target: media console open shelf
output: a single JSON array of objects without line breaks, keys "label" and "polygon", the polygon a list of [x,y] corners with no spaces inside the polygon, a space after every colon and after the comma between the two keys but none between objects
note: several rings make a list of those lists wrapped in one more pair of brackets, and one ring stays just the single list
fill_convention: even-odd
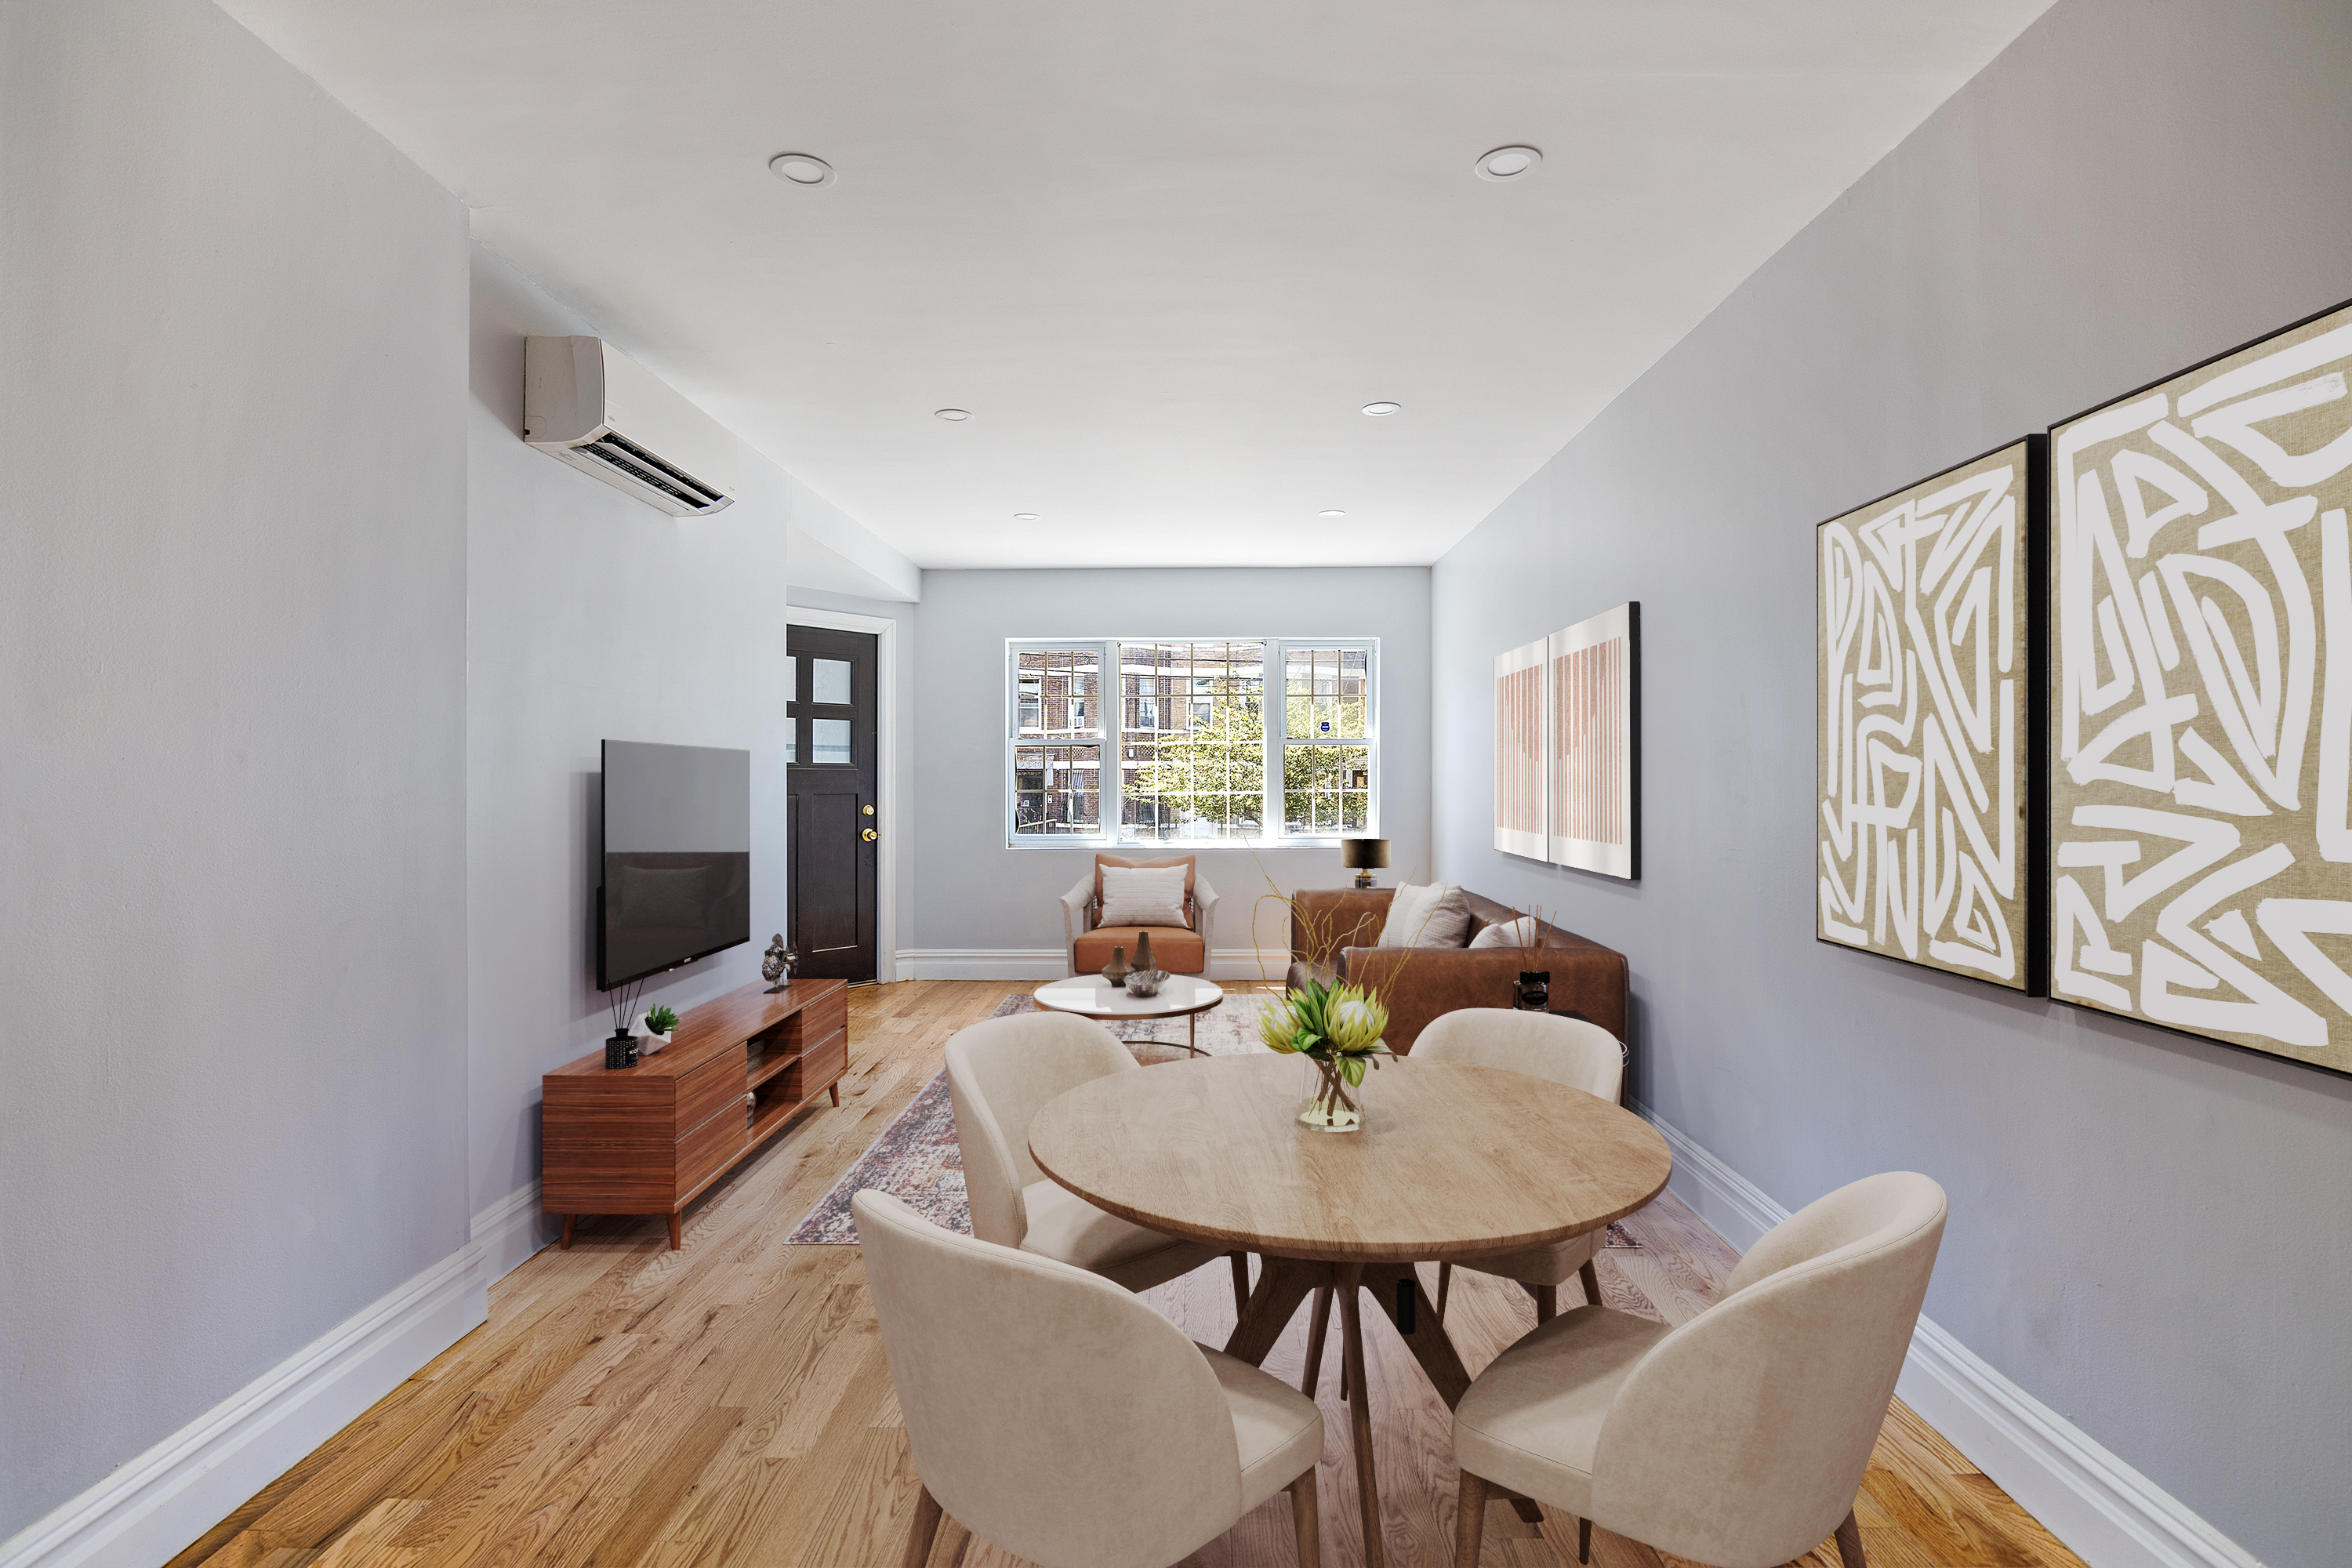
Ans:
[{"label": "media console open shelf", "polygon": [[562,1246],[569,1247],[579,1215],[665,1215],[672,1249],[682,1247],[682,1209],[824,1093],[839,1106],[838,1083],[848,1067],[845,981],[805,978],[772,995],[756,982],[683,1013],[669,1047],[629,1068],[607,1069],[602,1048],[543,1077],[541,1212],[563,1215]]}]

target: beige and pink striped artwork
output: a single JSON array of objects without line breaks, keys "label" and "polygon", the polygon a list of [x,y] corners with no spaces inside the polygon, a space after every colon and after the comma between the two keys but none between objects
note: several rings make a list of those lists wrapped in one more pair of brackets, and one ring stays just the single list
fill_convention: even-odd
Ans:
[{"label": "beige and pink striped artwork", "polygon": [[1549,640],[1549,814],[1547,858],[1555,863],[1629,879],[1638,878],[1637,719],[1638,605],[1629,602],[1556,633]]},{"label": "beige and pink striped artwork", "polygon": [[1538,859],[1546,858],[1548,844],[1546,830],[1545,671],[1547,642],[1541,639],[1496,657],[1496,668],[1495,846],[1498,850]]}]

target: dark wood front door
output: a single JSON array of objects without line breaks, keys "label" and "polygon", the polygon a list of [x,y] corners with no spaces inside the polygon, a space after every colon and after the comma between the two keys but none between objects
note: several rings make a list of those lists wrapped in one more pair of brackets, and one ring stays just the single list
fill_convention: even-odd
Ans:
[{"label": "dark wood front door", "polygon": [[872,635],[792,625],[787,637],[793,681],[789,700],[789,941],[800,952],[799,974],[858,981],[877,975],[877,842],[890,826],[879,820],[877,787],[877,637]]}]

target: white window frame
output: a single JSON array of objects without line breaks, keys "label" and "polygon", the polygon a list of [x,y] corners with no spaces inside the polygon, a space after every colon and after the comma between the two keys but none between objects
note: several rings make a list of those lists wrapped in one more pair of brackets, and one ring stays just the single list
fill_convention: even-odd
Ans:
[{"label": "white window frame", "polygon": [[[1337,834],[1291,834],[1285,830],[1284,776],[1287,744],[1362,745],[1368,752],[1369,772],[1364,837],[1379,837],[1382,775],[1379,710],[1384,696],[1378,637],[1268,637],[1206,634],[1196,636],[1066,637],[1006,638],[1004,660],[1004,750],[1001,767],[1005,847],[1021,851],[1072,847],[1108,850],[1145,843],[1169,847],[1332,847],[1340,841]],[[1124,703],[1118,650],[1125,643],[1252,642],[1265,648],[1261,706],[1264,721],[1261,820],[1269,829],[1256,836],[1200,840],[1145,841],[1127,837],[1123,762]],[[1014,758],[1024,740],[1020,727],[1019,657],[1024,653],[1097,648],[1101,678],[1096,699],[1097,742],[1028,737],[1029,744],[1098,744],[1098,832],[1093,835],[1017,833],[1018,792]],[[1324,739],[1287,734],[1286,653],[1291,647],[1364,652],[1370,693],[1364,736]],[[1106,712],[1116,721],[1106,727],[1099,721]]]}]

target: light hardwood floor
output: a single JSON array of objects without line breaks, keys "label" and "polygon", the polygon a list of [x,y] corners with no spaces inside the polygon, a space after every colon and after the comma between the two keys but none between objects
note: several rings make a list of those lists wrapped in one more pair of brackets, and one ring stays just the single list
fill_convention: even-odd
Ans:
[{"label": "light hardwood floor", "polygon": [[[1024,985],[913,981],[852,992],[852,1066],[839,1110],[821,1108],[688,1211],[684,1252],[671,1253],[658,1217],[586,1221],[572,1251],[546,1248],[492,1288],[489,1319],[176,1558],[172,1568],[342,1568],[536,1563],[625,1568],[835,1568],[898,1563],[918,1486],[855,1247],[786,1247],[782,1238],[940,1065],[945,1038]],[[1884,1428],[1857,1508],[1865,1547],[1875,1568],[2082,1568],[2079,1560],[1899,1403]],[[1390,1561],[1441,1568],[1450,1561],[1455,1479],[1447,1413],[1379,1312],[1364,1314]],[[1679,1322],[1710,1301],[1735,1255],[1669,1196],[1631,1220],[1645,1249],[1605,1252],[1598,1268],[1609,1304]],[[1513,1285],[1456,1270],[1447,1323],[1474,1373],[1533,1323],[1532,1303]],[[1362,1557],[1334,1341],[1320,1394],[1328,1434],[1320,1475],[1325,1562],[1337,1566]],[[1278,1496],[1191,1559],[1195,1568],[1289,1568],[1296,1562],[1286,1499]],[[1576,1562],[1572,1522],[1533,1530],[1500,1503],[1490,1506],[1483,1563],[1489,1568],[1557,1568]],[[1196,1340],[1221,1344],[1234,1321],[1229,1273],[1223,1260],[1149,1296]],[[1004,1568],[1016,1562],[949,1524],[934,1547],[932,1567]],[[1592,1559],[1603,1568],[1678,1568],[1650,1548],[1597,1531]],[[1302,1312],[1265,1365],[1295,1384],[1303,1371],[1307,1314]],[[1832,1568],[1835,1548],[1825,1542],[1804,1568]]]}]

